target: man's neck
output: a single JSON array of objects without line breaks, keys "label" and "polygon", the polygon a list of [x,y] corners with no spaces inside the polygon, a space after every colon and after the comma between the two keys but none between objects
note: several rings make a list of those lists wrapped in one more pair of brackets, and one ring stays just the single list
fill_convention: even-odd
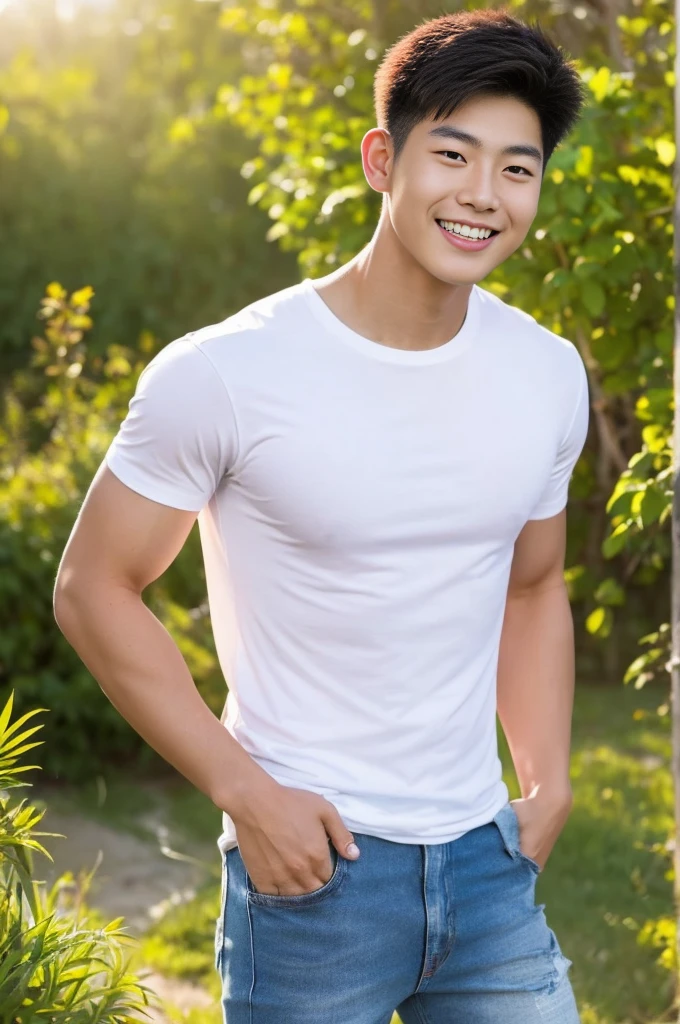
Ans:
[{"label": "man's neck", "polygon": [[349,263],[330,274],[314,281],[315,289],[334,315],[353,331],[377,343],[402,350],[423,351],[436,348],[453,339],[460,330],[465,320],[472,285],[449,286],[447,293],[441,282],[434,282],[432,278],[423,281],[423,287],[417,288],[414,274],[408,287],[381,271],[363,251]]}]

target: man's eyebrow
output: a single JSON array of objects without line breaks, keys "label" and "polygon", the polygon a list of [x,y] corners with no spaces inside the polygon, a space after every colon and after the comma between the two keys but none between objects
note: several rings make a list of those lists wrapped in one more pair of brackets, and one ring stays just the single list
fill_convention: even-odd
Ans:
[{"label": "man's eyebrow", "polygon": [[[477,149],[481,149],[483,144],[481,140],[467,132],[449,125],[441,125],[429,130],[428,135],[447,139],[451,139],[466,143]],[[535,159],[540,163],[542,162],[542,154],[536,147],[528,144],[518,144],[506,147],[501,151],[501,155],[510,155],[523,156]]]}]

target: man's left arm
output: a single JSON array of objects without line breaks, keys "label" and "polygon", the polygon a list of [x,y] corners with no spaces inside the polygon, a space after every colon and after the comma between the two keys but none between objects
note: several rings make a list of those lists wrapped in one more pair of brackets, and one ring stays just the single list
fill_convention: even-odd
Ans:
[{"label": "man's left arm", "polygon": [[566,538],[566,508],[556,515],[526,522],[515,543],[500,645],[497,684],[497,710],[506,737],[523,797],[513,803],[520,824],[521,849],[543,867],[570,813],[572,800],[569,770],[575,670],[573,619],[564,577]]}]

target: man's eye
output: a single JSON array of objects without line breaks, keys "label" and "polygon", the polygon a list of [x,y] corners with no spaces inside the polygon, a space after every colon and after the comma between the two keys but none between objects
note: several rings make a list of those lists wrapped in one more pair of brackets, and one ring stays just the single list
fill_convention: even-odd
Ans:
[{"label": "man's eye", "polygon": [[[517,165],[514,165],[507,168],[509,170],[513,172],[521,172],[523,175],[531,177],[534,175],[525,168],[521,167]],[[455,151],[438,151],[437,155],[453,156],[455,157],[459,156],[463,157],[461,154]]]}]

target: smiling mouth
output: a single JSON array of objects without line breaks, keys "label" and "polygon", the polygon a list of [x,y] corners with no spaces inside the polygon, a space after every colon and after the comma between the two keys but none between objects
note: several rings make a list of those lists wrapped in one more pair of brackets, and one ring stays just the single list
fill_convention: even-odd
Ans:
[{"label": "smiling mouth", "polygon": [[[465,238],[472,240],[480,240],[479,236],[476,238],[469,234],[463,234],[454,230],[445,227],[444,223],[439,218],[435,218],[436,222],[441,228],[458,237]],[[484,238],[490,238],[500,233],[498,230],[494,230],[492,229],[489,235]],[[458,223],[456,222],[447,222],[450,223]]]}]

